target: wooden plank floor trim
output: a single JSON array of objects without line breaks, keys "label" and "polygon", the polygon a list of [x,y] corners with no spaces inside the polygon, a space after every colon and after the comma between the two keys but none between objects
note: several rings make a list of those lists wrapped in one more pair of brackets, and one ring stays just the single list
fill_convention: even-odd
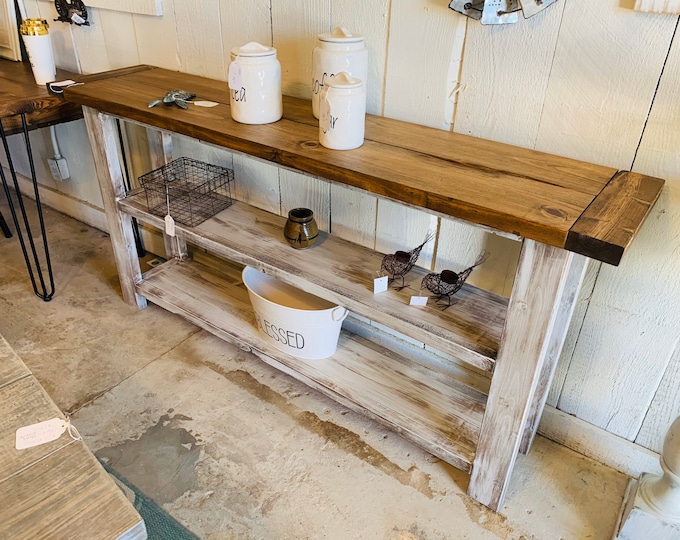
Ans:
[{"label": "wooden plank floor trim", "polygon": [[639,224],[645,220],[660,195],[665,180],[631,172],[620,172],[613,177],[569,231],[565,248],[616,266],[619,264],[626,249],[632,242],[639,229]]},{"label": "wooden plank floor trim", "polygon": [[225,273],[216,271],[192,261],[169,261],[145,274],[142,282],[137,285],[138,292],[167,310],[179,314],[221,338],[238,343],[241,348],[255,352],[263,360],[345,405],[378,421],[460,469],[469,472],[484,411],[486,396],[446,375],[415,363],[378,345],[343,331],[335,355],[325,360],[301,360],[275,349],[261,338],[255,326],[254,316],[245,287],[241,282],[238,270]]},{"label": "wooden plank floor trim", "polygon": [[[320,233],[320,238],[311,249],[294,251],[283,239],[284,218],[236,201],[232,206],[195,228],[177,225],[178,235],[190,242],[228,259],[264,270],[269,274],[313,294],[318,295],[440,350],[487,371],[492,371],[499,345],[507,308],[507,298],[467,285],[453,297],[453,306],[443,311],[431,302],[427,307],[415,308],[408,305],[411,295],[418,294],[422,277],[428,272],[417,267],[406,276],[412,287],[399,292],[393,289],[378,295],[373,295],[373,282],[382,260],[381,254],[331,235]],[[121,210],[157,227],[162,227],[162,218],[148,214],[144,193],[139,193],[118,202]]]}]

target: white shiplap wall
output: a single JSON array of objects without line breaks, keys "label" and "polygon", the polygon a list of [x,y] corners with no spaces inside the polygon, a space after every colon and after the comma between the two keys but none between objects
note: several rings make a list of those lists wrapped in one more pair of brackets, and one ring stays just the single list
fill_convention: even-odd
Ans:
[{"label": "white shiplap wall", "polygon": [[[609,433],[658,452],[666,426],[680,413],[679,340],[680,281],[676,269],[680,264],[680,49],[676,15],[643,14],[624,8],[619,0],[561,0],[535,17],[502,27],[484,26],[447,9],[448,0],[241,0],[206,0],[197,12],[191,0],[163,0],[162,18],[91,9],[92,28],[75,28],[55,23],[52,28],[58,65],[87,72],[145,63],[225,80],[229,49],[255,39],[279,49],[285,93],[308,97],[314,36],[341,24],[365,35],[369,51],[368,110],[373,113],[663,177],[669,184],[621,268],[591,264],[548,402],[559,409],[548,416],[568,424],[574,414],[581,433],[595,433],[590,438],[571,441],[571,445],[586,453]],[[205,147],[200,151],[217,160],[234,160],[237,197],[278,214],[300,204],[312,205],[324,229],[383,251],[420,242],[429,229],[440,233],[436,253],[434,241],[424,250],[420,265],[438,268],[460,268],[472,262],[482,247],[493,251],[488,263],[473,274],[470,281],[508,296],[518,255],[518,243],[326,182],[287,171],[253,159]],[[97,205],[90,156],[82,156],[70,182],[55,186],[42,164],[38,171],[48,190]],[[84,132],[82,122],[60,127],[64,154],[72,165]],[[52,3],[40,0],[26,0],[30,15],[54,18]],[[35,133],[37,153],[47,158],[48,139]],[[176,140],[177,152],[197,152],[192,143]],[[590,453],[606,458],[605,443]],[[570,445],[568,429],[555,437]]]}]

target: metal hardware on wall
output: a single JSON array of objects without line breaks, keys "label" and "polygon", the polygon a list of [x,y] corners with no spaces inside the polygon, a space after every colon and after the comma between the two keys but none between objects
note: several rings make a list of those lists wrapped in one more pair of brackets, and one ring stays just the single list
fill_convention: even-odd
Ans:
[{"label": "metal hardware on wall", "polygon": [[455,11],[475,20],[481,20],[481,24],[505,24],[514,23],[519,20],[519,11],[523,13],[524,18],[530,18],[558,0],[450,0],[449,4],[449,8]]},{"label": "metal hardware on wall", "polygon": [[518,12],[521,8],[519,7],[518,0],[485,0],[481,21],[482,24],[508,24],[517,22],[519,18]]},{"label": "metal hardware on wall", "polygon": [[87,10],[85,4],[80,0],[55,0],[55,6],[59,17],[55,21],[65,22],[79,26],[89,26]]},{"label": "metal hardware on wall", "polygon": [[519,0],[522,10],[524,17],[528,18],[533,16],[552,4],[558,0]]}]

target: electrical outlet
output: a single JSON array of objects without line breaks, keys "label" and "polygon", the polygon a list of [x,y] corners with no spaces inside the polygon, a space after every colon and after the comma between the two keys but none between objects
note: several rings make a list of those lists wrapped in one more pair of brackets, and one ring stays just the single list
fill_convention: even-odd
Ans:
[{"label": "electrical outlet", "polygon": [[64,181],[70,178],[70,175],[66,159],[62,157],[63,158],[54,158],[48,159],[48,162],[52,176],[56,181]]}]

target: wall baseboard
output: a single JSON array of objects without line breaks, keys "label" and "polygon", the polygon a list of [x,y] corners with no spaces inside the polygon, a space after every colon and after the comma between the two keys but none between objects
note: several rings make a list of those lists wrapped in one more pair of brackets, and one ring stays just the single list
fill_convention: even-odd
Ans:
[{"label": "wall baseboard", "polygon": [[550,406],[546,406],[539,425],[538,433],[583,455],[635,478],[639,477],[641,473],[646,472],[658,475],[662,473],[659,460],[659,454],[561,411]]}]

